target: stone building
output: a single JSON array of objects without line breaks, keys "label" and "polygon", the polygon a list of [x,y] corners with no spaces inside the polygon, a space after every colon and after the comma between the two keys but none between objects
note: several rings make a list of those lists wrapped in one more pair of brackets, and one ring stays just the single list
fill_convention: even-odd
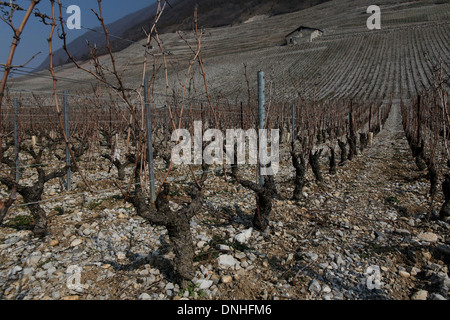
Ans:
[{"label": "stone building", "polygon": [[287,46],[288,45],[298,45],[296,44],[311,42],[318,37],[319,37],[323,35],[323,31],[319,29],[301,26],[289,34],[285,37]]}]

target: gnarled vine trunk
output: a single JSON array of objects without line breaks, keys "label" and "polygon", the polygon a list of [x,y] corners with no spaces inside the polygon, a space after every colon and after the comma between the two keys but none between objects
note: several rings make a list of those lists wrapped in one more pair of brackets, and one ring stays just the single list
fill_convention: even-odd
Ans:
[{"label": "gnarled vine trunk", "polygon": [[30,186],[26,186],[19,184],[10,177],[8,176],[4,177],[0,177],[0,181],[4,184],[11,190],[16,190],[23,198],[24,202],[27,206],[34,220],[34,225],[33,232],[36,237],[45,237],[48,231],[47,225],[48,227],[46,212],[39,204],[42,200],[42,195],[44,191],[44,187],[47,182],[56,178],[64,177],[67,173],[68,167],[57,169],[48,174],[40,167],[43,150],[38,153],[31,149],[26,151],[34,158],[36,165],[36,169],[38,176],[37,182]]},{"label": "gnarled vine trunk", "polygon": [[341,151],[341,156],[340,163],[338,164],[342,165],[346,162],[348,158],[347,149],[346,143],[341,141],[342,140],[338,140],[338,144]]},{"label": "gnarled vine trunk", "polygon": [[306,163],[306,162],[302,153],[297,153],[293,150],[291,150],[291,155],[293,163],[293,165],[296,171],[295,178],[295,188],[294,190],[292,199],[297,201],[302,199],[302,193],[305,183],[305,177],[307,168]]},{"label": "gnarled vine trunk", "polygon": [[329,172],[331,175],[335,175],[337,173],[336,156],[335,149],[334,147],[330,147],[329,167]]},{"label": "gnarled vine trunk", "polygon": [[170,191],[170,187],[168,183],[164,183],[161,191],[158,195],[155,203],[147,202],[147,197],[139,183],[140,179],[139,169],[135,171],[136,191],[135,195],[126,199],[135,207],[137,214],[153,225],[163,226],[167,229],[169,237],[175,255],[174,262],[175,281],[185,288],[187,281],[192,280],[195,274],[193,265],[194,255],[194,249],[190,227],[190,221],[202,205],[202,195],[201,184],[206,178],[206,166],[202,166],[203,170],[203,174],[200,185],[194,184],[189,194],[192,200],[190,204],[179,210],[173,211],[169,206],[168,196]]},{"label": "gnarled vine trunk", "polygon": [[323,182],[323,179],[321,171],[320,162],[320,158],[322,154],[323,150],[324,149],[320,149],[320,150],[313,152],[312,150],[310,151],[309,160],[310,164],[317,182]]}]

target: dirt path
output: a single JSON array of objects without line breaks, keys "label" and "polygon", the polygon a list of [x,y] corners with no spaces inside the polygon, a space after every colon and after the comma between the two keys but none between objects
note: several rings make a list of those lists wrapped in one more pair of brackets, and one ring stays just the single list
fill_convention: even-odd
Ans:
[{"label": "dirt path", "polygon": [[[368,213],[372,211],[374,218],[381,219],[406,218],[414,218],[412,215],[429,211],[428,191],[429,185],[423,172],[418,172],[402,127],[402,122],[399,105],[394,104],[383,129],[374,139],[373,144],[360,155],[354,162],[348,165],[349,170],[345,172],[352,178],[354,189],[347,191],[359,194],[358,200],[359,204],[355,202],[355,207],[361,208],[363,212]],[[408,219],[411,225],[414,224]]]},{"label": "dirt path", "polygon": [[[344,296],[351,299],[410,299],[412,295],[420,289],[428,288],[430,284],[429,275],[423,272],[433,263],[442,271],[448,272],[435,249],[435,243],[422,241],[421,237],[425,233],[436,235],[439,240],[444,242],[449,233],[447,225],[428,220],[429,204],[427,194],[429,185],[423,174],[416,169],[403,129],[399,105],[394,105],[383,130],[374,138],[372,145],[352,161],[345,164],[339,171],[335,179],[329,177],[327,182],[332,192],[332,196],[327,195],[321,209],[330,208],[331,210],[325,217],[323,213],[316,215],[325,225],[329,225],[330,229],[320,229],[319,235],[326,245],[322,245],[322,254],[334,257],[336,263],[336,255],[343,254],[345,263],[337,270],[344,273],[344,280],[336,282],[336,272],[326,278],[327,270],[315,270],[326,282],[347,284],[347,290],[343,284]],[[367,283],[361,282],[361,273],[380,267],[382,284],[380,290],[368,290]],[[333,238],[337,232],[339,238],[335,241],[326,241]],[[439,293],[446,296],[447,292],[444,287]]]}]

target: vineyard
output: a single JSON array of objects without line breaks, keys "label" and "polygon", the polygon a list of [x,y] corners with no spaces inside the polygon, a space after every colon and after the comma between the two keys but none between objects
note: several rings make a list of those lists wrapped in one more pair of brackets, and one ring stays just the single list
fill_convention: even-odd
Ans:
[{"label": "vineyard", "polygon": [[[263,69],[272,84],[273,99],[296,99],[300,95],[308,99],[350,98],[364,100],[388,100],[392,94],[395,99],[410,99],[432,84],[434,68],[440,62],[446,75],[450,70],[449,25],[450,5],[446,2],[433,1],[407,2],[386,1],[383,10],[382,29],[372,33],[366,26],[366,10],[371,1],[340,1],[338,5],[332,1],[303,11],[261,19],[229,27],[206,29],[202,39],[202,55],[211,94],[222,95],[244,101],[248,98],[245,71],[252,80],[251,89],[256,91],[256,73]],[[181,32],[160,35],[161,44],[167,52],[164,58],[168,67],[165,71],[163,59],[159,47],[155,44],[150,52],[156,56],[155,66],[159,76],[155,78],[155,92],[165,95],[166,70],[171,89],[177,88],[184,77],[192,56],[191,48],[197,44],[193,33]],[[139,86],[143,59],[141,51],[144,40],[129,47],[116,56],[116,65],[123,67],[122,80],[132,88]],[[75,80],[78,90],[90,92],[96,79],[87,79],[82,71],[70,65],[56,69],[61,90],[72,88]],[[313,42],[295,46],[286,46],[284,37],[300,25],[318,28],[324,31],[324,35]],[[17,83],[11,81],[11,88],[31,90],[51,90],[51,83],[39,81],[43,75],[49,77],[48,73],[42,72],[23,78]],[[195,72],[192,85],[200,88],[203,81],[201,74]],[[107,67],[112,67],[107,58],[100,57],[100,61]],[[205,99],[205,91],[199,90],[198,95]],[[89,66],[90,62],[83,64]]]},{"label": "vineyard", "polygon": [[[119,53],[96,56],[94,48],[90,62],[71,61],[68,65],[9,79],[1,105],[0,244],[0,299],[132,300],[229,299],[325,299],[448,300],[449,289],[450,156],[449,151],[450,121],[448,104],[450,60],[450,5],[444,1],[385,1],[382,30],[370,31],[365,27],[367,1],[330,1],[303,11],[258,19],[234,26],[167,34],[154,34]],[[279,170],[275,176],[261,174],[262,165],[237,163],[237,149],[230,153],[215,135],[193,149],[231,156],[221,163],[174,164],[172,152],[178,143],[189,143],[179,137],[179,128],[194,136],[196,122],[201,122],[200,132],[205,138],[210,129],[226,130],[279,129]],[[322,28],[325,35],[310,43],[294,46],[283,45],[284,36],[301,24]],[[381,284],[373,288],[369,284],[375,266],[381,274]],[[264,85],[255,76],[265,70]],[[20,75],[27,69],[12,69],[11,74]],[[158,13],[168,10],[161,0]],[[57,15],[47,17],[56,27]],[[72,282],[77,271],[82,278]]]}]

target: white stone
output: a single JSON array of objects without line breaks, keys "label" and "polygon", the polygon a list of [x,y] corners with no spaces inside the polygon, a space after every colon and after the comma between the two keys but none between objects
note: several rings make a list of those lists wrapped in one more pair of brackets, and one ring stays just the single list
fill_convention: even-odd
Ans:
[{"label": "white stone", "polygon": [[217,246],[217,248],[218,250],[223,251],[231,251],[231,248],[227,245],[221,245],[223,244]]},{"label": "white stone", "polygon": [[437,293],[433,293],[431,296],[431,299],[434,300],[446,301],[447,299],[441,295]]},{"label": "white stone", "polygon": [[23,271],[23,275],[24,277],[28,277],[32,275],[34,271],[34,269],[32,268],[25,268]]},{"label": "white stone", "polygon": [[16,233],[15,232],[15,236],[16,236],[24,240],[25,239],[29,238],[32,235],[32,231],[26,230],[22,230],[20,231]]},{"label": "white stone", "polygon": [[72,241],[70,246],[73,247],[75,247],[79,245],[83,242],[81,239],[76,239]]},{"label": "white stone", "polygon": [[242,244],[247,242],[251,236],[253,228],[248,228],[250,229],[245,230],[242,232],[236,235],[234,238],[237,242],[242,243]]},{"label": "white stone", "polygon": [[305,257],[306,255],[309,259],[310,258],[311,261],[316,261],[318,259],[318,255],[314,253],[310,252],[306,252],[308,253],[305,253]]},{"label": "white stone", "polygon": [[15,266],[12,270],[11,272],[13,276],[14,275],[19,272],[22,271],[22,267],[20,266]]},{"label": "white stone", "polygon": [[345,261],[344,260],[341,256],[342,255],[337,255],[336,257],[336,261],[337,265],[345,265]]},{"label": "white stone", "polygon": [[208,289],[213,285],[213,281],[212,280],[208,280],[204,279],[205,280],[198,280],[197,283],[199,285],[199,289],[203,290]]},{"label": "white stone", "polygon": [[328,285],[325,285],[322,290],[322,292],[327,293],[331,293],[332,290],[331,289]]},{"label": "white stone", "polygon": [[234,256],[238,259],[241,260],[246,258],[246,254],[242,252],[236,252]]},{"label": "white stone", "polygon": [[197,243],[197,247],[201,249],[204,248],[207,243],[204,241],[200,241]]},{"label": "white stone", "polygon": [[48,268],[47,272],[50,277],[54,272],[56,272],[57,269],[56,268],[52,266],[53,267]]},{"label": "white stone", "polygon": [[417,274],[421,272],[421,270],[415,267],[412,267],[410,273],[412,276],[416,276]]},{"label": "white stone", "polygon": [[421,290],[413,294],[413,297],[412,295],[411,300],[427,300],[428,295],[428,291],[424,290]]},{"label": "white stone", "polygon": [[168,283],[165,287],[166,290],[173,290],[174,288],[174,284],[172,283]]},{"label": "white stone", "polygon": [[144,293],[139,296],[139,300],[150,300],[152,299],[150,295],[146,293]]},{"label": "white stone", "polygon": [[321,286],[318,281],[314,279],[315,280],[312,280],[309,286],[308,290],[313,294],[318,294],[320,293],[322,289]]},{"label": "white stone", "polygon": [[50,262],[47,263],[42,266],[42,268],[45,270],[47,270],[53,267],[53,264]]},{"label": "white stone", "polygon": [[29,265],[34,266],[36,266],[39,262],[42,256],[39,252],[38,254],[34,254],[29,257],[27,261]]},{"label": "white stone", "polygon": [[227,268],[228,267],[234,267],[237,262],[234,258],[233,256],[229,255],[221,255],[220,257],[219,255],[218,261],[219,267]]},{"label": "white stone", "polygon": [[159,275],[160,273],[161,272],[157,269],[153,269],[155,268],[149,270],[150,274],[155,275]]},{"label": "white stone", "polygon": [[60,292],[55,291],[55,292],[52,293],[52,298],[56,300],[61,298],[61,296]]},{"label": "white stone", "polygon": [[226,276],[222,276],[221,281],[223,283],[231,283],[232,281],[232,277],[228,275],[224,275]]},{"label": "white stone", "polygon": [[426,232],[418,235],[418,239],[422,241],[424,241],[434,243],[438,241],[438,236],[436,234],[428,232]]}]

